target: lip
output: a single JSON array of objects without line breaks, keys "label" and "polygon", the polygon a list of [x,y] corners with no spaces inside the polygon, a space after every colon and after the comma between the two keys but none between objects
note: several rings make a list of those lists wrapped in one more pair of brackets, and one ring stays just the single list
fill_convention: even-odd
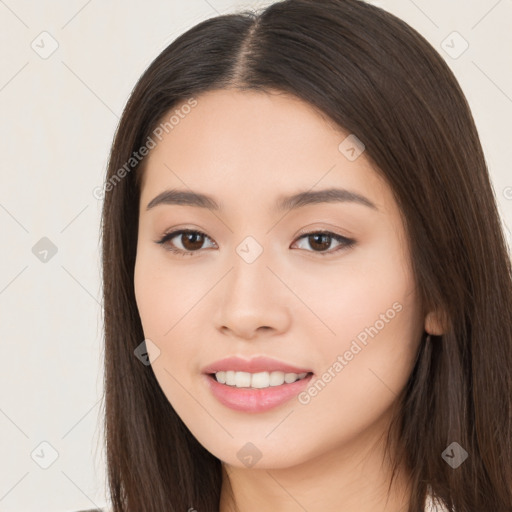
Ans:
[{"label": "lip", "polygon": [[311,369],[297,367],[279,360],[263,356],[259,356],[248,360],[237,356],[232,356],[217,361],[203,368],[201,373],[208,374],[212,374],[221,371],[226,371],[230,370],[237,371],[241,371],[251,373],[279,371],[286,373],[311,373]]},{"label": "lip", "polygon": [[206,384],[215,398],[222,404],[227,407],[234,410],[249,413],[261,413],[269,410],[284,404],[295,397],[307,387],[313,377],[313,374],[308,375],[304,378],[293,383],[257,389],[249,388],[239,388],[222,384],[216,381],[215,376],[206,374],[202,376]]}]

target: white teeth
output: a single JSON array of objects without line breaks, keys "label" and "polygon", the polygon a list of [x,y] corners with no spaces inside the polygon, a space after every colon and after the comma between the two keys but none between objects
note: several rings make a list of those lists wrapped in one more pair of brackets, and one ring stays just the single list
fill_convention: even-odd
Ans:
[{"label": "white teeth", "polygon": [[270,373],[269,378],[269,385],[272,386],[282,385],[283,384],[285,380],[285,376],[284,372],[276,371]]},{"label": "white teeth", "polygon": [[226,372],[224,371],[220,371],[215,374],[216,376],[217,381],[223,384],[226,383]]},{"label": "white teeth", "polygon": [[221,383],[236,387],[266,388],[272,386],[278,386],[287,383],[292,383],[299,379],[303,379],[307,374],[307,371],[299,374],[293,373],[285,373],[280,371],[268,372],[261,372],[252,374],[247,372],[235,371],[220,371],[215,373],[216,380]]}]

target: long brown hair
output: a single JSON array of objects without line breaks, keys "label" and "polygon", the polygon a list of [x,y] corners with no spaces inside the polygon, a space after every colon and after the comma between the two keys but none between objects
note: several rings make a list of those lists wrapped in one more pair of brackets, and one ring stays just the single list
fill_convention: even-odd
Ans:
[{"label": "long brown hair", "polygon": [[[275,3],[258,13],[251,11],[219,16],[199,23],[168,46],[148,67],[133,90],[116,131],[108,165],[102,219],[105,349],[105,430],[108,486],[114,512],[218,511],[221,485],[221,462],[200,445],[178,416],[160,388],[150,365],[143,365],[133,352],[145,340],[135,300],[133,281],[138,225],[139,178],[144,160],[134,159],[165,115],[178,105],[213,89],[277,90],[288,92],[312,105],[365,144],[365,154],[391,187],[405,221],[419,300],[425,314],[433,308],[445,314],[447,328],[443,335],[422,339],[413,371],[398,400],[399,407],[387,440],[396,439],[398,444],[390,453],[394,468],[405,467],[411,476],[412,496],[408,512],[423,510],[427,490],[457,512],[503,512],[512,510],[512,269],[482,148],[470,109],[458,82],[444,60],[421,35],[394,15],[358,0],[287,0]],[[444,461],[443,451],[456,441],[469,455],[456,470]]]}]

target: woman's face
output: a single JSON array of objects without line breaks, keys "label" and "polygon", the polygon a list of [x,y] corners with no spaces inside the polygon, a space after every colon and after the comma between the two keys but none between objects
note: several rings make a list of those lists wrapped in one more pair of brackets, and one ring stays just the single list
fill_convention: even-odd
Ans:
[{"label": "woman's face", "polygon": [[[409,377],[424,325],[419,313],[405,231],[391,190],[368,163],[362,146],[300,99],[284,94],[218,90],[200,95],[176,116],[148,156],[141,190],[138,240],[134,287],[152,369],[169,402],[198,441],[214,455],[232,466],[268,468],[288,467],[337,450],[353,449],[364,439],[364,446],[384,432],[393,403]],[[275,360],[275,365],[236,366],[233,361],[219,366],[221,384],[209,375],[213,363],[231,356],[247,361],[261,356]],[[171,235],[164,244],[157,243],[164,235],[183,229],[200,233]],[[291,374],[282,385],[283,374],[306,373],[305,379],[293,384]],[[166,190],[176,192],[165,200],[147,205]],[[198,201],[189,194],[205,194],[212,200]],[[302,193],[306,195],[286,203],[286,198]],[[332,188],[346,192],[319,194]],[[293,373],[285,364],[302,371]]]}]

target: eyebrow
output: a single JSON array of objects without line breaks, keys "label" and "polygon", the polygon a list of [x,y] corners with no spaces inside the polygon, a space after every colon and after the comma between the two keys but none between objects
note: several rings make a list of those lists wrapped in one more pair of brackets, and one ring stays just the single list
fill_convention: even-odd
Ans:
[{"label": "eyebrow", "polygon": [[[332,188],[314,191],[303,191],[287,196],[280,196],[277,201],[274,208],[279,211],[296,209],[307,205],[327,203],[335,203],[339,202],[360,204],[376,210],[378,210],[377,206],[367,198],[357,193],[346,189]],[[209,209],[217,211],[222,210],[222,206],[211,196],[201,193],[189,191],[173,189],[171,190],[166,190],[159,194],[148,203],[146,211],[151,209],[159,205],[183,205]]]}]

